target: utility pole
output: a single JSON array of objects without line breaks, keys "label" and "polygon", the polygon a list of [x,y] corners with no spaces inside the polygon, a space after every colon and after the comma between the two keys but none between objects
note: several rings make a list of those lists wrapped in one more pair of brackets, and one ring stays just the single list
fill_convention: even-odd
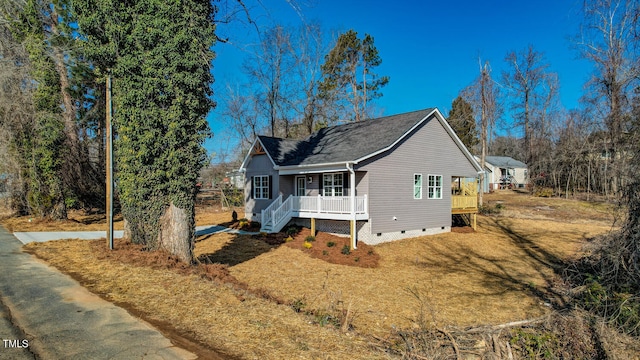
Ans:
[{"label": "utility pole", "polygon": [[110,250],[114,250],[113,229],[113,174],[112,127],[111,120],[112,122],[111,75],[108,73],[106,81],[106,203],[107,233],[107,244]]},{"label": "utility pole", "polygon": [[481,132],[482,130],[481,139],[481,161],[480,163],[482,170],[480,174],[480,188],[478,202],[478,206],[483,206],[483,199],[484,185],[486,181],[485,170],[486,154],[487,146],[488,118],[487,109],[488,101],[486,91],[487,86],[488,68],[486,62],[483,68],[481,64],[480,88],[481,98]]}]

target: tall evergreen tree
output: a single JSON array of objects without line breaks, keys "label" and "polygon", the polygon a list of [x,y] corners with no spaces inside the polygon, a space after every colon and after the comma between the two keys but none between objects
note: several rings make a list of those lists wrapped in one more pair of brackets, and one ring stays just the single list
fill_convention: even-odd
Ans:
[{"label": "tall evergreen tree", "polygon": [[74,5],[79,17],[79,28],[88,41],[87,51],[99,73],[105,74],[110,70],[113,76],[114,125],[117,136],[115,144],[116,180],[124,218],[128,221],[131,241],[145,245],[152,250],[165,249],[187,262],[191,262],[194,237],[194,211],[197,176],[206,159],[206,152],[202,145],[210,131],[205,117],[213,105],[211,85],[213,78],[210,70],[214,54],[211,49],[215,39],[214,8],[210,1],[183,0],[100,1],[96,0],[77,0]]},{"label": "tall evergreen tree", "polygon": [[366,119],[369,101],[383,96],[379,90],[389,82],[389,76],[383,76],[379,77],[371,70],[381,64],[382,60],[374,43],[374,39],[367,33],[363,39],[358,38],[356,31],[350,30],[340,35],[334,47],[325,58],[322,68],[323,77],[320,87],[321,95],[326,99],[332,99],[339,104],[345,98],[352,107],[352,114],[351,119],[358,121]]},{"label": "tall evergreen tree", "polygon": [[[21,168],[19,177],[23,182],[24,206],[21,210],[37,216],[58,219],[66,218],[66,202],[76,196],[69,185],[78,181],[65,181],[69,172],[67,165],[72,163],[69,154],[77,148],[77,134],[75,123],[76,116],[73,98],[70,93],[69,70],[65,60],[75,56],[66,50],[73,41],[69,31],[70,14],[67,1],[42,2],[35,0],[28,0],[23,2],[12,2],[4,4],[2,16],[5,24],[11,31],[12,37],[21,43],[29,57],[15,63],[29,69],[30,79],[24,79],[25,86],[32,89],[32,106],[25,110],[32,112],[30,120],[22,122],[20,127],[15,128],[10,139],[17,160]],[[79,175],[80,170],[72,174]]]},{"label": "tall evergreen tree", "polygon": [[448,121],[452,128],[463,143],[470,151],[474,151],[474,149],[479,142],[475,119],[472,105],[460,96],[458,96],[452,103],[452,108],[449,114]]}]

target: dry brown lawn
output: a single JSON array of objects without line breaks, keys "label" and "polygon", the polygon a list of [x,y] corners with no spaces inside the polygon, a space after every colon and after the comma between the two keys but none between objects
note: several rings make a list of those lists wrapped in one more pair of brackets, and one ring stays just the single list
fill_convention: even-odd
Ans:
[{"label": "dry brown lawn", "polygon": [[[69,210],[67,220],[59,220],[41,219],[30,216],[14,216],[4,207],[0,207],[0,224],[12,232],[47,231],[102,231],[107,229],[106,217],[104,213],[90,212],[79,210]],[[197,206],[196,219],[196,225],[214,225],[231,221],[231,210],[223,209],[219,206],[205,204]],[[114,230],[121,230],[125,227],[120,214],[114,214]],[[239,213],[245,210],[235,209]]]},{"label": "dry brown lawn", "polygon": [[[451,233],[402,240],[372,247],[378,259],[377,267],[346,266],[325,261],[321,256],[311,257],[302,246],[277,246],[253,237],[222,234],[202,236],[196,244],[195,255],[204,262],[218,262],[230,265],[225,270],[234,281],[223,281],[196,273],[144,265],[133,265],[116,257],[105,257],[102,242],[70,240],[27,245],[27,249],[64,271],[73,274],[92,291],[134,310],[145,318],[171,326],[182,334],[210,348],[242,358],[271,359],[295,358],[368,359],[389,357],[371,344],[390,335],[394,329],[413,328],[421,317],[437,326],[455,325],[460,327],[502,323],[533,318],[549,313],[554,305],[562,305],[565,296],[556,285],[559,280],[556,272],[564,261],[576,256],[581,246],[591,237],[611,229],[611,208],[605,205],[558,199],[538,199],[510,191],[485,197],[488,203],[501,201],[504,209],[500,215],[489,217],[479,216],[477,232]],[[213,212],[206,222],[218,223],[230,220],[230,213]],[[350,254],[352,260],[370,253],[360,249]],[[313,242],[313,248],[324,249],[327,239]]]}]

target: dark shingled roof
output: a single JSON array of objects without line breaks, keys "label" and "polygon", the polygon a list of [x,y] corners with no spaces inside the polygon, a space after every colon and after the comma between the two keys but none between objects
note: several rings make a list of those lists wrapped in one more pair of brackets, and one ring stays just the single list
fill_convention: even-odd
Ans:
[{"label": "dark shingled roof", "polygon": [[260,136],[259,139],[277,166],[310,165],[354,161],[379,151],[388,147],[398,140],[415,125],[436,109],[429,108],[423,110],[341,125],[324,128],[311,135],[303,140],[294,140]]}]

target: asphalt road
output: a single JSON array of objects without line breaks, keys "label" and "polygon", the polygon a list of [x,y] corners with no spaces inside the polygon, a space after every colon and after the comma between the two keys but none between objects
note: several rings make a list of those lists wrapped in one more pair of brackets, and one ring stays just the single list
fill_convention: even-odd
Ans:
[{"label": "asphalt road", "polygon": [[0,359],[125,359],[195,359],[197,355],[175,346],[155,328],[118,307],[91,293],[71,278],[48,266],[31,255],[21,251],[22,242],[0,226],[0,339]]},{"label": "asphalt road", "polygon": [[[9,310],[5,305],[0,303],[0,359],[5,360],[24,360],[28,359],[32,360],[36,358],[34,354],[30,352],[28,345],[28,340],[26,336],[22,331],[11,322],[12,319]],[[25,345],[24,340],[27,340]]]}]

